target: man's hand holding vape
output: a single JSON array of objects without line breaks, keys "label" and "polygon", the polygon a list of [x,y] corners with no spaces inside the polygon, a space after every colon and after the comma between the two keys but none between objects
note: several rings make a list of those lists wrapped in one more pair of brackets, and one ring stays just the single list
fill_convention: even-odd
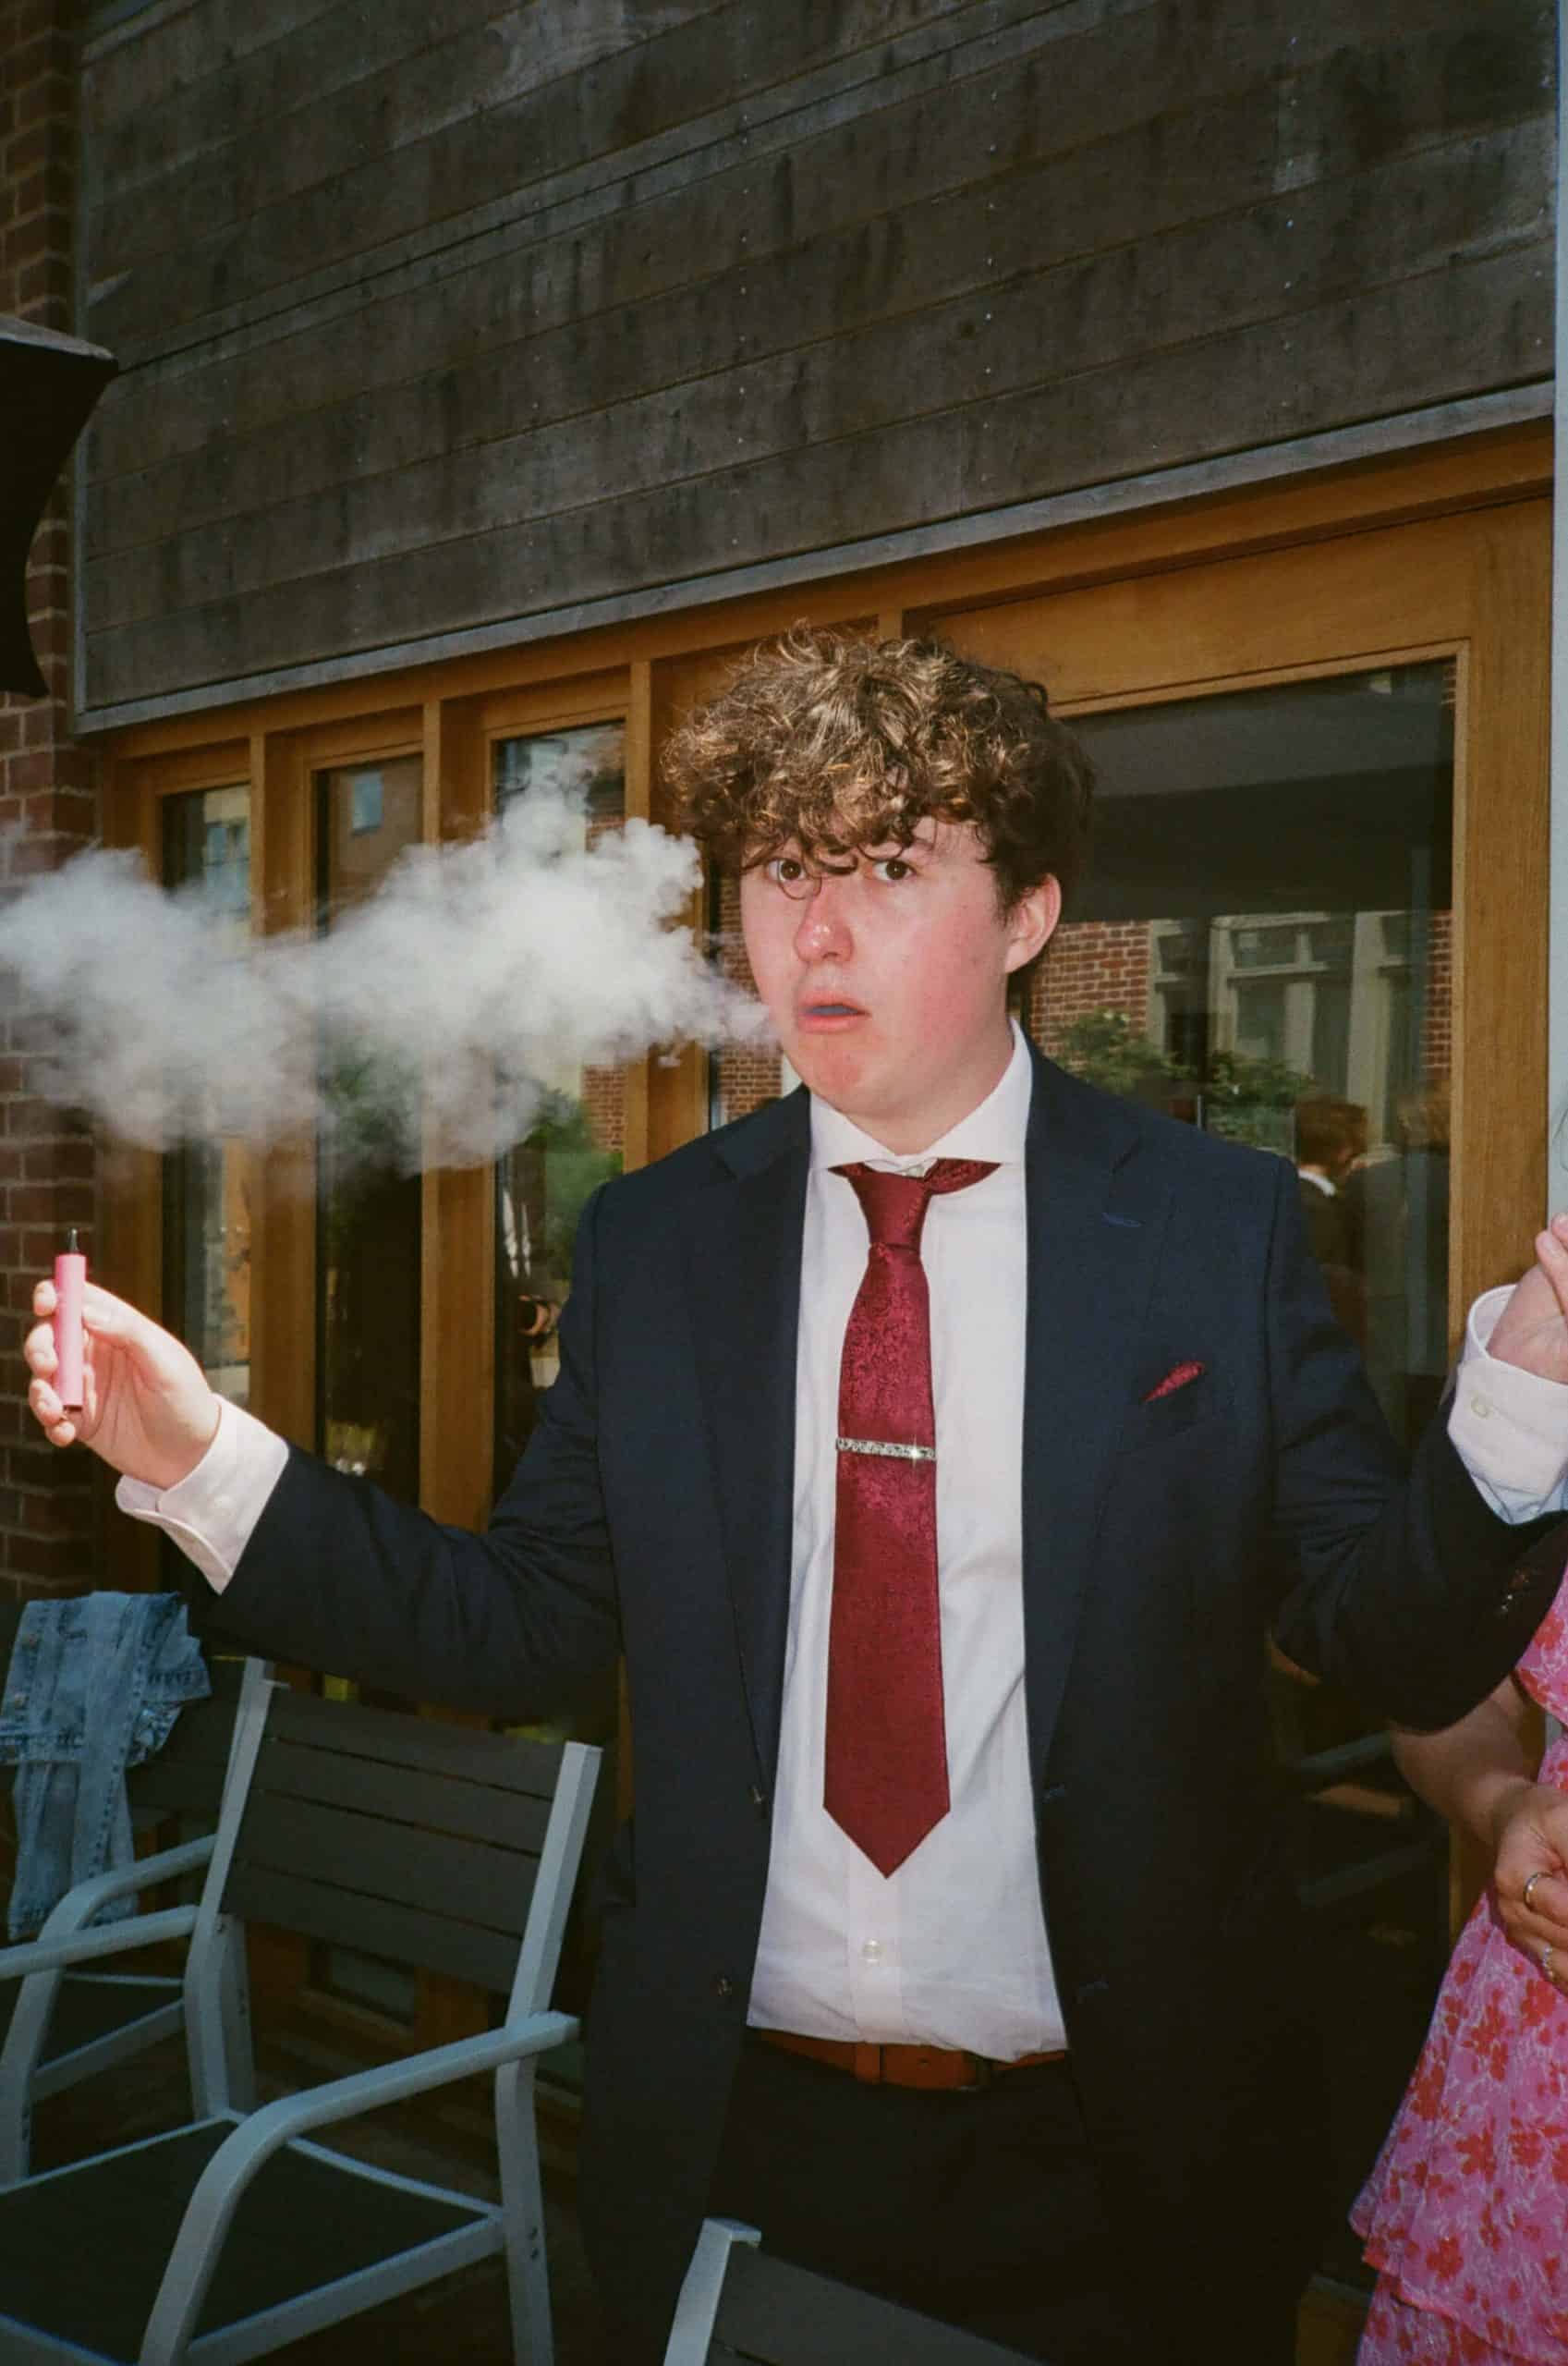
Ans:
[{"label": "man's hand holding vape", "polygon": [[87,1282],[81,1289],[82,1402],[79,1409],[66,1407],[57,1385],[61,1360],[55,1338],[56,1286],[49,1280],[36,1286],[31,1307],[38,1320],[23,1344],[30,1373],[29,1405],[47,1437],[59,1447],[80,1440],[117,1471],[164,1491],[194,1470],[218,1430],[220,1404],[195,1359],[178,1340],[121,1299]]}]

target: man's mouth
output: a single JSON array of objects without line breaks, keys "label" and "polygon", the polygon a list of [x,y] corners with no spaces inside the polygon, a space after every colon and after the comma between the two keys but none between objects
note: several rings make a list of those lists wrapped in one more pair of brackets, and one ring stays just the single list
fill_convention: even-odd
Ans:
[{"label": "man's mouth", "polygon": [[845,999],[833,997],[820,997],[803,1002],[799,1006],[802,1022],[855,1018],[867,1015],[863,1007]]}]

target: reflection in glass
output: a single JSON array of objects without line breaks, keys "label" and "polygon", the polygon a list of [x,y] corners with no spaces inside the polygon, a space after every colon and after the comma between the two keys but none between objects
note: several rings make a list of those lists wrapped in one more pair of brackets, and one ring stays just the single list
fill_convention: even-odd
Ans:
[{"label": "reflection in glass", "polygon": [[[798,1078],[778,1048],[765,1041],[728,1045],[711,1055],[709,1068],[709,1125],[713,1128],[748,1115],[769,1101],[795,1088]],[[709,936],[723,974],[750,995],[757,992],[741,931],[739,882],[733,874],[710,872],[707,922]]]},{"label": "reflection in glass", "polygon": [[[214,1388],[238,1405],[249,1403],[253,1153],[239,1141],[223,1140],[183,1146],[164,1156],[162,1177],[164,1319],[201,1362]],[[198,890],[225,938],[244,938],[250,926],[249,787],[242,785],[168,797],[162,805],[164,884]]]},{"label": "reflection in glass", "polygon": [[[1343,1318],[1365,1348],[1374,1385],[1397,1433],[1412,1439],[1433,1408],[1448,1365],[1446,1204],[1453,731],[1451,665],[1442,662],[1093,715],[1077,723],[1100,771],[1095,865],[1077,914],[1060,933],[1034,992],[1033,1031],[1045,1048],[1079,1073],[1293,1159],[1302,1174],[1303,1204]],[[1298,1138],[1304,1127],[1319,1138],[1311,1157]],[[1338,1140],[1322,1139],[1336,1103]]]},{"label": "reflection in glass", "polygon": [[[397,1497],[419,1500],[421,1178],[402,1172],[414,1117],[399,1128],[387,1113],[400,1102],[410,1113],[417,1105],[417,1076],[402,1079],[403,1093],[388,1093],[386,1078],[344,1054],[322,1079],[330,1120],[319,1139],[317,1171],[317,1434],[324,1458],[340,1470],[374,1478]],[[328,928],[341,913],[371,896],[399,855],[421,836],[422,766],[418,757],[323,770],[315,779],[318,926]],[[324,1945],[310,1948],[311,1986],[407,2026],[418,2011],[419,1982],[406,1966]],[[387,1706],[408,1707],[398,1696],[324,1677],[325,1689]]]},{"label": "reflection in glass", "polygon": [[[621,1067],[565,1067],[545,1079],[548,1095],[531,1132],[499,1159],[496,1169],[496,1355],[494,1482],[498,1493],[505,1484],[535,1422],[538,1394],[553,1381],[559,1364],[554,1325],[570,1287],[573,1245],[580,1210],[599,1183],[622,1170],[625,1137],[625,1072]],[[582,799],[586,846],[625,819],[625,730],[619,722],[501,739],[492,744],[492,783],[497,812],[534,789],[572,790]]]},{"label": "reflection in glass", "polygon": [[[419,1496],[420,1178],[400,1172],[399,1145],[389,1137],[366,1092],[367,1078],[345,1060],[325,1081],[333,1122],[322,1138],[318,1168],[318,1433],[325,1457],[339,1468],[373,1476],[394,1494],[411,1501]],[[416,757],[324,771],[317,780],[318,888],[321,926],[373,893],[398,854],[420,839],[421,764]]]},{"label": "reflection in glass", "polygon": [[[1453,667],[1436,663],[1104,713],[1077,722],[1100,773],[1095,864],[1075,920],[1060,932],[1034,993],[1030,1030],[1048,1051],[1090,1079],[1293,1161],[1304,1216],[1339,1318],[1362,1346],[1375,1390],[1397,1435],[1412,1440],[1436,1406],[1447,1371]],[[1445,1832],[1398,1780],[1382,1731],[1274,1652],[1266,1677],[1275,1752],[1298,1810],[1312,1970],[1329,2062],[1336,2206],[1325,2266],[1340,2279],[1365,2281],[1358,2248],[1343,2230],[1343,2213],[1369,2166],[1423,2036],[1448,1945]]]}]

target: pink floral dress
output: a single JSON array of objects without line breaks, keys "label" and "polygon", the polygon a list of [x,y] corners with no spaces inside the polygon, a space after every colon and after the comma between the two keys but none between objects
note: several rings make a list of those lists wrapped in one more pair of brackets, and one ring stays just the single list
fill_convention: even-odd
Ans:
[{"label": "pink floral dress", "polygon": [[[1381,2272],[1357,2356],[1357,2366],[1568,2366],[1568,1999],[1503,1933],[1489,1892],[1479,1900],[1458,1943],[1443,1982],[1427,2041],[1391,2132],[1351,2217],[1368,2262]],[[1516,1671],[1526,1690],[1554,1716],[1568,1722],[1568,1578]],[[1538,1780],[1568,1790],[1567,1735],[1550,1748]]]}]

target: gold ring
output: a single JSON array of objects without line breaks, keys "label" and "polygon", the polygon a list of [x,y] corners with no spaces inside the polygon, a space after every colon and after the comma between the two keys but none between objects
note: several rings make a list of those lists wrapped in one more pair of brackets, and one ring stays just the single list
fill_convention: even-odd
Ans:
[{"label": "gold ring", "polygon": [[1531,1910],[1532,1907],[1534,1889],[1537,1884],[1546,1873],[1548,1868],[1538,1868],[1527,1878],[1523,1890],[1523,1902],[1526,1910]]}]

